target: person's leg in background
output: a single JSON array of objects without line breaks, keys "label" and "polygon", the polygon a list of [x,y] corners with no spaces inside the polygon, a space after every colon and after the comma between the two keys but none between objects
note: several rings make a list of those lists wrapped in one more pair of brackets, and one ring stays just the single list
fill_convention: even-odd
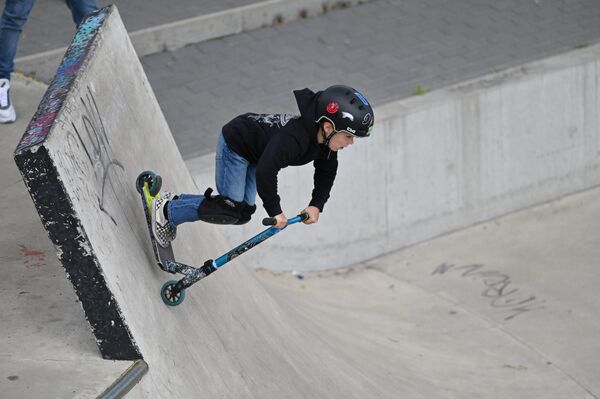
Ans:
[{"label": "person's leg in background", "polygon": [[5,4],[0,23],[0,123],[9,123],[15,121],[16,115],[10,96],[10,76],[14,68],[14,61],[20,36],[23,28],[27,20],[35,0],[5,0]]},{"label": "person's leg in background", "polygon": [[79,26],[84,18],[89,14],[94,11],[98,9],[97,0],[65,0],[66,3],[72,14],[73,20],[76,26]]}]

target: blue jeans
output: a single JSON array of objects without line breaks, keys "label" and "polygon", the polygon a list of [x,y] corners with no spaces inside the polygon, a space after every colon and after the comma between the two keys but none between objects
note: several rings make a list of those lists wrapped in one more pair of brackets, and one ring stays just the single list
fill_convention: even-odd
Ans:
[{"label": "blue jeans", "polygon": [[[229,148],[221,134],[218,140],[216,152],[215,175],[216,184],[218,193],[231,199],[237,202],[244,202],[251,206],[255,204],[256,196],[256,165],[252,165],[242,157]],[[168,206],[169,221],[174,225],[178,225],[185,222],[191,222],[199,220],[198,208],[204,199],[203,195],[182,194],[175,200],[169,201]]]},{"label": "blue jeans", "polygon": [[[36,0],[5,0],[5,7],[0,22],[0,79],[10,79],[10,75],[14,68],[14,60],[20,35],[24,25]],[[86,15],[97,9],[97,0],[66,0],[67,5],[71,11],[73,20],[78,26]]]}]

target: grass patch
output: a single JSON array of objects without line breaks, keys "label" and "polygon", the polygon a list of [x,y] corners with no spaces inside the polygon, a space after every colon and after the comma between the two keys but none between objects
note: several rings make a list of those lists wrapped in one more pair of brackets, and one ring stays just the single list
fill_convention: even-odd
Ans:
[{"label": "grass patch", "polygon": [[431,91],[431,89],[427,88],[422,85],[418,85],[415,90],[413,95],[417,95],[421,96]]}]

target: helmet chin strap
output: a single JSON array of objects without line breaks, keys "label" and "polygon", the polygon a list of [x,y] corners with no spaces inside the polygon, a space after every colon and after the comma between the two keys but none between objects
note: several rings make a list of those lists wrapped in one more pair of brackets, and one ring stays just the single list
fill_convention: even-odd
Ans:
[{"label": "helmet chin strap", "polygon": [[323,138],[323,142],[322,144],[326,147],[328,147],[328,145],[331,139],[331,138],[338,132],[334,130],[328,135],[327,136],[325,130],[324,126],[324,122],[321,126],[321,130]]},{"label": "helmet chin strap", "polygon": [[325,148],[329,149],[329,154],[328,152],[327,159],[329,160],[332,151],[329,147],[328,145],[332,137],[338,132],[334,130],[328,135],[326,135],[324,127],[324,124],[321,124],[321,130],[323,139],[323,143],[322,144]]}]

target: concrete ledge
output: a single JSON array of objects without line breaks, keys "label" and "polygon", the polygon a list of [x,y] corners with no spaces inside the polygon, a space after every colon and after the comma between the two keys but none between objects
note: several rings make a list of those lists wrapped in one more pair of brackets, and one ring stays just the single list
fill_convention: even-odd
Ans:
[{"label": "concrete ledge", "polygon": [[[323,14],[329,11],[365,3],[370,0],[269,0],[210,14],[204,15],[162,25],[143,29],[130,33],[130,38],[139,57],[165,51],[171,51],[188,45],[239,33]],[[49,82],[53,77],[57,67],[67,47],[19,58],[15,60],[16,69],[27,75],[31,75],[42,81]]]},{"label": "concrete ledge", "polygon": [[[85,86],[85,74],[97,65],[97,56],[106,36],[114,35],[126,34],[115,9],[107,7],[92,14],[81,24],[57,72],[56,77],[51,83],[15,151],[15,161],[51,240],[81,302],[86,318],[90,324],[103,357],[118,360],[133,360],[142,358],[122,314],[121,308],[107,285],[105,276],[91,247],[87,235],[65,182],[69,181],[69,172],[63,172],[60,156],[54,154],[82,141],[79,131],[95,137],[86,137],[94,143],[96,151],[86,152],[89,163],[95,163],[96,173],[101,164],[107,168],[119,166],[118,162],[103,163],[107,145],[99,135],[101,122],[97,125],[100,116],[94,113],[98,111],[89,86]],[[118,52],[114,45],[110,51],[120,62],[133,62],[126,57],[126,51]],[[73,102],[83,104],[83,110],[74,113]],[[72,159],[66,159],[66,170],[73,166]],[[63,129],[64,135],[52,134]],[[69,122],[64,120],[65,116],[70,117]],[[113,61],[110,66],[119,65]],[[101,208],[104,200],[100,199]],[[106,71],[111,69],[104,65]]]},{"label": "concrete ledge", "polygon": [[[330,200],[317,228],[309,226],[278,237],[277,243],[266,243],[260,254],[249,253],[250,264],[276,270],[318,270],[346,266],[514,211],[600,185],[600,84],[600,44],[479,78],[421,96],[408,98],[377,107],[375,131],[368,141],[358,143],[340,154],[340,167]],[[279,189],[285,211],[289,215],[302,209],[309,203],[313,169],[311,165],[301,168],[286,168],[279,175]],[[188,164],[200,189],[213,182],[212,167],[202,172],[210,157],[204,160],[190,160]],[[232,245],[260,228],[257,220],[241,228],[227,230]],[[306,248],[320,253],[310,264],[305,263]]]}]

